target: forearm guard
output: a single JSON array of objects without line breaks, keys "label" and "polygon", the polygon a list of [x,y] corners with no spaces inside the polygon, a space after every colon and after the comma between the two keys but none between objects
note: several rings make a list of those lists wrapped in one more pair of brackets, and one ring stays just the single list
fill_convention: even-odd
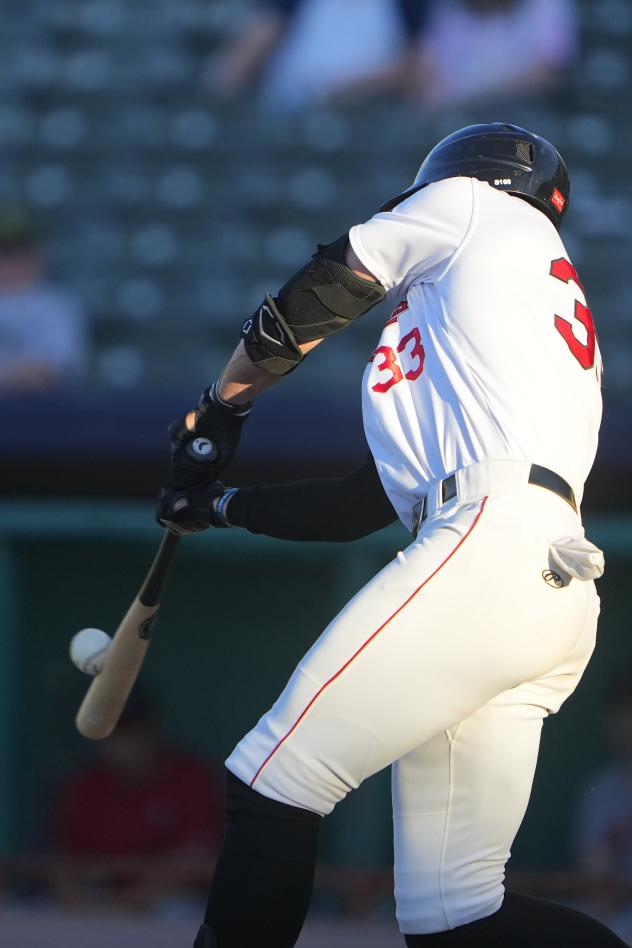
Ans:
[{"label": "forearm guard", "polygon": [[242,331],[246,351],[252,362],[271,375],[283,375],[295,368],[303,358],[299,345],[339,332],[382,300],[386,292],[379,282],[363,279],[357,276],[344,260],[349,237],[345,234],[331,244],[319,246],[311,261],[290,278],[275,297],[267,296],[254,315],[244,325]]}]

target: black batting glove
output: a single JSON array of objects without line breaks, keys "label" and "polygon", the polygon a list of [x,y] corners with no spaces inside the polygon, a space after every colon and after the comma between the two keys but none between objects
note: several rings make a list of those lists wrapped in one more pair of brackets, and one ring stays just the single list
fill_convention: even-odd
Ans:
[{"label": "black batting glove", "polygon": [[206,487],[187,491],[179,488],[163,488],[159,496],[156,520],[173,533],[181,536],[202,531],[209,527],[224,528],[230,526],[224,514],[224,510],[229,499],[236,492],[236,488],[225,488],[221,482],[216,481]]},{"label": "black batting glove", "polygon": [[234,406],[222,400],[217,393],[218,382],[204,391],[196,408],[193,429],[189,429],[186,423],[186,417],[172,424],[169,429],[171,440],[171,457],[168,474],[164,487],[168,489],[178,488],[188,490],[205,487],[212,483],[231,460],[239,443],[242,425],[250,413],[252,402],[244,405]]}]

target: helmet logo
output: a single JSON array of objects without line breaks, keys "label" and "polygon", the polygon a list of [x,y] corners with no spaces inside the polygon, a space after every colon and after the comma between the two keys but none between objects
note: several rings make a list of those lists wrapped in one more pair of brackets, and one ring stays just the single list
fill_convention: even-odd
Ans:
[{"label": "helmet logo", "polygon": [[564,197],[558,189],[554,188],[550,199],[552,204],[561,215],[564,208],[566,201]]},{"label": "helmet logo", "polygon": [[494,180],[494,186],[507,186],[512,184],[512,178],[498,178]]}]

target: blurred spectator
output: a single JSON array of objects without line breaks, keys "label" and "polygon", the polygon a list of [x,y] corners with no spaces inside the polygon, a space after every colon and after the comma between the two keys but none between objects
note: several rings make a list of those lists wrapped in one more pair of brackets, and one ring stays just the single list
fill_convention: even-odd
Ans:
[{"label": "blurred spectator", "polygon": [[632,936],[632,667],[623,669],[614,679],[608,693],[605,724],[608,739],[613,755],[612,761],[589,778],[581,793],[577,815],[576,832],[577,867],[594,879],[597,894],[593,909],[623,937],[629,940]]},{"label": "blurred spectator", "polygon": [[133,694],[113,735],[99,745],[96,762],[72,777],[62,791],[54,819],[56,837],[64,868],[63,880],[66,896],[71,892],[74,899],[93,894],[94,879],[85,867],[96,866],[102,889],[115,888],[119,898],[145,902],[178,887],[178,880],[195,878],[202,870],[205,882],[217,849],[223,826],[223,797],[216,778],[209,766],[194,756],[169,745],[162,736],[153,707],[144,694],[138,691]]},{"label": "blurred spectator", "polygon": [[68,384],[79,376],[84,367],[86,352],[85,326],[82,312],[77,304],[66,292],[55,287],[47,281],[36,228],[26,210],[16,206],[0,208],[0,392],[21,392],[46,390],[55,385]]},{"label": "blurred spectator", "polygon": [[256,85],[258,98],[269,107],[290,109],[329,99],[349,92],[369,90],[395,84],[409,73],[411,55],[416,56],[416,41],[425,19],[430,0],[278,0],[260,0],[258,8],[244,30],[214,60],[209,71],[209,85],[217,95],[237,95]]},{"label": "blurred spectator", "polygon": [[418,94],[425,105],[441,107],[509,96],[517,96],[549,87],[559,79],[561,71],[571,63],[577,51],[578,39],[578,26],[574,0],[443,0],[435,2],[421,42],[421,67]]},{"label": "blurred spectator", "polygon": [[319,101],[371,92],[389,91],[407,94],[428,107],[442,107],[507,96],[521,95],[550,87],[573,60],[578,46],[578,26],[574,0],[344,0],[262,0],[246,29],[215,58],[208,78],[216,94],[239,94],[256,84],[262,103],[272,107],[295,108]]},{"label": "blurred spectator", "polygon": [[71,779],[63,792],[57,816],[58,835],[62,850],[66,853],[100,855],[145,855],[195,853],[210,856],[214,853],[221,834],[223,819],[221,794],[208,766],[192,756],[165,744],[153,710],[145,697],[138,692],[131,699],[113,735],[98,746],[98,761]]}]

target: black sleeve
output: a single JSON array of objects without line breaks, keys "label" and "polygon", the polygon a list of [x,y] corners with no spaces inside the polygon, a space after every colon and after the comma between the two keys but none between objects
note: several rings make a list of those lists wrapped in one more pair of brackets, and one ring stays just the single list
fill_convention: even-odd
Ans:
[{"label": "black sleeve", "polygon": [[387,526],[396,520],[397,516],[383,489],[372,456],[366,463],[347,476],[335,478],[311,479],[273,485],[257,485],[247,488],[240,488],[230,500],[226,514],[231,525],[244,527],[251,532],[292,540],[341,542],[355,540]]}]

